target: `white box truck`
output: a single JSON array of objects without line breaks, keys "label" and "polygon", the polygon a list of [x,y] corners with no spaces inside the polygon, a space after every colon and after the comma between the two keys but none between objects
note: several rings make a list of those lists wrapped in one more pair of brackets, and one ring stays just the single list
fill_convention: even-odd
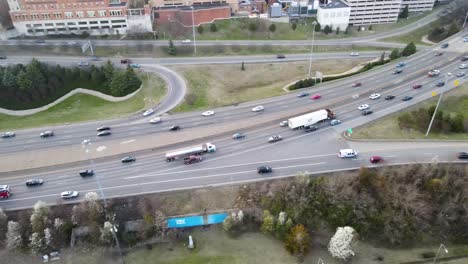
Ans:
[{"label": "white box truck", "polygon": [[289,119],[288,122],[288,126],[292,129],[302,128],[306,126],[310,126],[322,121],[335,118],[336,114],[329,109],[323,109],[314,112],[295,117]]},{"label": "white box truck", "polygon": [[213,144],[209,143],[203,143],[205,144],[197,145],[185,148],[172,151],[165,154],[166,159],[168,162],[173,161],[179,158],[183,158],[187,157],[191,155],[200,155],[204,153],[215,152],[217,147]]}]

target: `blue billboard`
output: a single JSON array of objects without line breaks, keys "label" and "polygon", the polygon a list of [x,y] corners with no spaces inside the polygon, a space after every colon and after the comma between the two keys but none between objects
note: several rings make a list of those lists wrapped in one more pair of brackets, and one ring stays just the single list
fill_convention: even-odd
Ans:
[{"label": "blue billboard", "polygon": [[219,224],[223,222],[227,216],[227,213],[218,213],[220,214],[216,214],[208,215],[208,219],[207,224]]},{"label": "blue billboard", "polygon": [[168,222],[167,224],[169,228],[179,228],[197,226],[204,225],[204,221],[203,216],[191,216],[189,217],[171,218],[167,220]]}]

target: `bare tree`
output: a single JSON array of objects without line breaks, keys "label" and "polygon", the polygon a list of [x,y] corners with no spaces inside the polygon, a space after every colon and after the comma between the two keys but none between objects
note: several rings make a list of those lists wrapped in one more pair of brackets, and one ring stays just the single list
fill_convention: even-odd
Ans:
[{"label": "bare tree", "polygon": [[3,242],[5,239],[6,234],[8,229],[8,220],[7,216],[4,212],[2,208],[0,208],[0,243],[4,243]]},{"label": "bare tree", "polygon": [[10,221],[8,223],[8,230],[6,236],[6,244],[7,248],[11,249],[15,249],[21,247],[23,242],[22,239],[20,231],[20,227],[18,222]]}]

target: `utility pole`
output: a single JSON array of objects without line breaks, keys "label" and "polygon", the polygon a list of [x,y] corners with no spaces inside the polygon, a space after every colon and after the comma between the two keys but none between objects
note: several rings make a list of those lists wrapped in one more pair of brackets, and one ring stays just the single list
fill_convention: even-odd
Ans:
[{"label": "utility pole", "polygon": [[196,45],[195,29],[194,16],[194,7],[192,4],[191,8],[192,10],[191,14],[192,12],[192,28],[193,34],[194,48],[194,52],[195,56],[197,52]]},{"label": "utility pole", "polygon": [[465,26],[468,18],[468,11],[467,11],[464,21],[464,22],[462,26],[462,30]]},{"label": "utility pole", "polygon": [[448,250],[445,246],[445,245],[441,243],[437,252],[436,256],[434,257],[433,264],[437,263],[436,262],[436,260],[439,254],[441,249],[443,248],[446,254],[448,254]]},{"label": "utility pole", "polygon": [[[425,137],[427,137],[429,133],[433,122],[439,106],[443,96],[444,91],[443,88],[441,93],[435,109],[429,125],[429,126],[425,135]],[[447,85],[448,77],[451,76],[451,73],[447,73],[445,76],[445,85]]]},{"label": "utility pole", "polygon": [[312,58],[314,43],[315,27],[317,24],[317,23],[315,20],[312,24],[313,26],[312,39],[310,55],[309,64],[308,76],[310,79],[311,75]]}]

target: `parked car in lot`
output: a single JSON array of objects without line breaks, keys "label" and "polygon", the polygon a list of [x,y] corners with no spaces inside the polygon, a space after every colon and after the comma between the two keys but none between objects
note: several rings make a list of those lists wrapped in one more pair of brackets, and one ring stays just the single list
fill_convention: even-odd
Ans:
[{"label": "parked car in lot", "polygon": [[208,110],[210,111],[206,111],[202,113],[202,116],[210,116],[215,114],[216,113],[212,110]]},{"label": "parked car in lot", "polygon": [[102,136],[108,136],[112,134],[111,131],[107,130],[106,131],[102,131],[97,133],[97,136],[101,137]]},{"label": "parked car in lot", "polygon": [[312,132],[318,130],[319,127],[315,125],[310,125],[312,126],[305,126],[304,128],[304,132],[307,133]]},{"label": "parked car in lot", "polygon": [[321,98],[321,95],[319,94],[315,94],[311,96],[311,100],[316,100]]},{"label": "parked car in lot", "polygon": [[156,118],[151,119],[150,118],[149,123],[154,124],[160,123],[161,122],[161,118],[160,117],[156,117]]},{"label": "parked car in lot", "polygon": [[280,127],[284,127],[288,126],[288,121],[286,120],[280,122]]},{"label": "parked car in lot", "polygon": [[456,74],[457,77],[461,77],[465,76],[465,72],[460,72]]},{"label": "parked car in lot", "polygon": [[393,73],[394,75],[402,73],[404,71],[401,69],[396,69]]},{"label": "parked car in lot", "polygon": [[146,110],[143,114],[144,117],[148,116],[154,113],[154,110],[153,109],[150,109]]},{"label": "parked car in lot", "polygon": [[408,101],[413,99],[413,97],[411,96],[404,96],[402,99],[402,101]]},{"label": "parked car in lot", "polygon": [[264,110],[264,107],[262,106],[257,106],[253,108],[250,110],[254,112],[259,112]]},{"label": "parked car in lot", "polygon": [[170,126],[172,127],[168,130],[173,131],[177,131],[181,129],[182,128],[178,125],[172,125],[174,126]]},{"label": "parked car in lot", "polygon": [[415,84],[411,87],[414,89],[418,89],[422,87],[422,84]]},{"label": "parked car in lot", "polygon": [[94,171],[92,170],[86,169],[88,170],[83,170],[79,171],[79,175],[82,177],[86,177],[95,175],[94,174]]},{"label": "parked car in lot", "polygon": [[369,115],[373,113],[373,111],[369,109],[366,109],[361,112],[363,116],[365,116]]},{"label": "parked car in lot", "polygon": [[457,153],[458,160],[459,159],[468,159],[468,152],[461,152]]},{"label": "parked car in lot", "polygon": [[362,85],[362,83],[360,82],[354,82],[353,84],[352,82],[352,87],[358,87]]},{"label": "parked car in lot", "polygon": [[379,156],[373,156],[369,158],[370,162],[374,164],[374,163],[378,163],[383,161],[383,158]]},{"label": "parked car in lot", "polygon": [[370,106],[367,104],[362,104],[364,105],[360,105],[358,108],[358,110],[362,110],[361,111],[369,108]]},{"label": "parked car in lot", "polygon": [[445,82],[443,81],[438,81],[436,84],[437,87],[441,87],[445,85]]},{"label": "parked car in lot", "polygon": [[309,96],[309,93],[305,92],[301,92],[303,93],[300,93],[296,96],[299,97],[305,97]]},{"label": "parked car in lot", "polygon": [[284,59],[285,57],[286,56],[282,54],[278,54],[276,57],[278,58],[276,59]]},{"label": "parked car in lot", "polygon": [[396,97],[393,95],[389,95],[385,97],[385,100],[392,100]]},{"label": "parked car in lot", "polygon": [[283,138],[279,135],[276,135],[272,136],[268,138],[268,142],[271,143],[279,141],[283,140],[281,139]]},{"label": "parked car in lot", "polygon": [[378,93],[374,93],[370,95],[369,98],[373,100],[380,98],[382,96]]},{"label": "parked car in lot", "polygon": [[237,139],[241,139],[245,138],[245,135],[242,133],[236,133],[234,134],[233,134],[232,138],[236,140]]},{"label": "parked car in lot", "polygon": [[10,138],[15,137],[15,133],[13,132],[8,131],[10,132],[5,132],[0,136],[3,138]]},{"label": "parked car in lot", "polygon": [[352,149],[340,149],[338,155],[338,157],[343,158],[353,158],[357,157],[358,153],[358,152]]},{"label": "parked car in lot", "polygon": [[267,166],[261,166],[257,168],[257,170],[258,174],[269,173],[271,173],[273,171],[271,167]]},{"label": "parked car in lot", "polygon": [[64,199],[70,199],[78,197],[79,193],[76,191],[65,191],[61,193],[61,197]]},{"label": "parked car in lot", "polygon": [[52,131],[47,131],[40,133],[40,137],[43,138],[50,137],[54,136],[54,132]]},{"label": "parked car in lot", "polygon": [[98,132],[106,131],[112,129],[108,126],[103,126],[98,128],[97,129]]},{"label": "parked car in lot", "polygon": [[122,159],[121,160],[122,163],[126,163],[135,162],[136,160],[136,158],[132,156],[129,156],[125,157]]},{"label": "parked car in lot", "polygon": [[42,185],[44,181],[41,179],[29,179],[31,180],[27,180],[25,184],[26,184],[27,187],[37,186]]},{"label": "parked car in lot", "polygon": [[191,164],[197,163],[202,161],[202,156],[196,155],[191,155],[188,157],[184,158],[184,164],[188,165]]},{"label": "parked car in lot", "polygon": [[334,119],[330,121],[330,125],[333,126],[338,125],[342,122],[341,121],[337,119]]}]

